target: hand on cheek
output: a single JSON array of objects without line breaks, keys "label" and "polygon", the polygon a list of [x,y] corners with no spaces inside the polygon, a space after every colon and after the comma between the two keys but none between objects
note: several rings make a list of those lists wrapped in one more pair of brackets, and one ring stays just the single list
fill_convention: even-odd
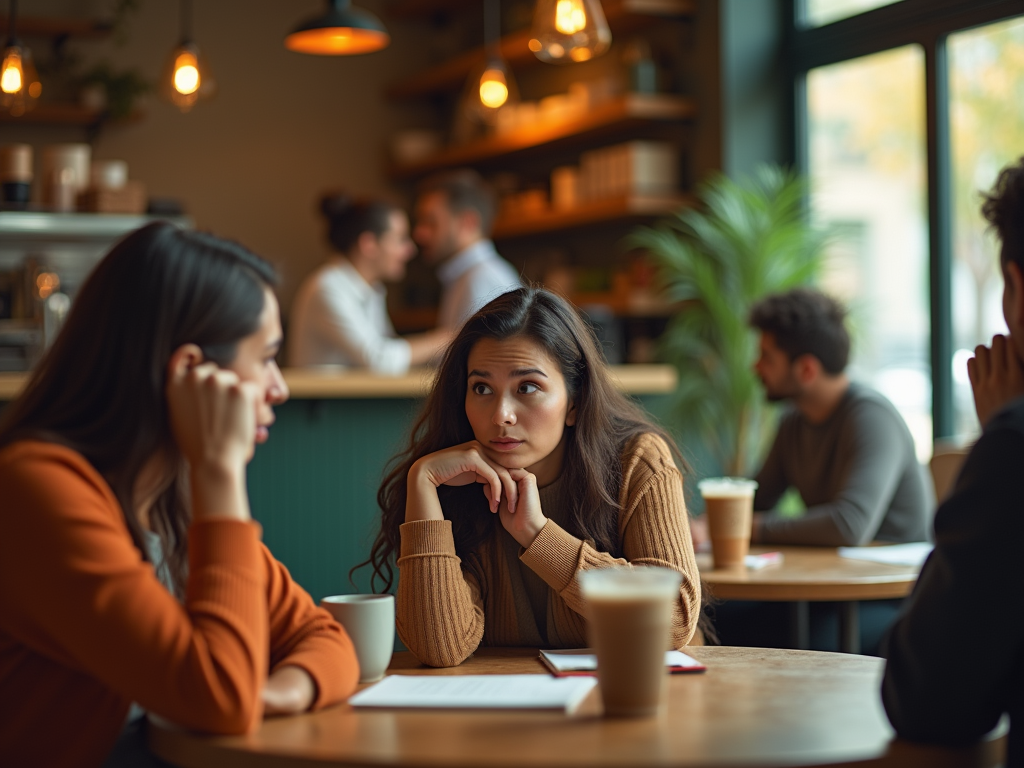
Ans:
[{"label": "hand on cheek", "polygon": [[518,490],[518,499],[514,512],[510,512],[507,504],[503,500],[499,509],[500,520],[503,526],[523,548],[529,548],[547,521],[542,510],[535,476],[524,469],[510,469],[508,471]]}]

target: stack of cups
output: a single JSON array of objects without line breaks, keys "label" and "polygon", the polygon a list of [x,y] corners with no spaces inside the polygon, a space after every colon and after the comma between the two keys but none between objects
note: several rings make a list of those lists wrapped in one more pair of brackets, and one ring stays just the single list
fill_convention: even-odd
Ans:
[{"label": "stack of cups", "polygon": [[715,569],[743,567],[749,550],[752,528],[753,499],[758,483],[749,479],[724,477],[703,480],[698,485],[704,501]]},{"label": "stack of cups", "polygon": [[24,209],[30,200],[31,184],[33,179],[32,158],[32,147],[27,144],[5,144],[0,149],[0,184],[2,184],[2,195],[4,207],[16,209]]},{"label": "stack of cups", "polygon": [[657,715],[665,706],[667,678],[665,655],[671,644],[671,621],[674,602],[678,601],[681,573],[670,569],[658,567],[590,569],[580,574],[579,581],[586,603],[589,642],[596,652],[598,665],[597,673],[605,715],[633,717]]}]

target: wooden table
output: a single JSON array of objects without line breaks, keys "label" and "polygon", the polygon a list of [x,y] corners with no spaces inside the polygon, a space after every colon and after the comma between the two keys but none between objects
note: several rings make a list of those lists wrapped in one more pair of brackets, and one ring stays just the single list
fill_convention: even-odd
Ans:
[{"label": "wooden table", "polygon": [[758,570],[738,569],[713,570],[711,554],[699,554],[697,560],[701,575],[716,597],[725,600],[782,601],[793,603],[792,632],[796,648],[808,647],[808,601],[837,601],[841,603],[840,622],[840,648],[845,652],[855,653],[859,651],[858,601],[900,598],[909,595],[921,569],[916,566],[896,566],[840,557],[836,548],[789,546],[751,546],[751,554],[779,551],[783,554],[783,563]]},{"label": "wooden table", "polygon": [[[150,730],[150,746],[162,758],[186,768],[291,768],[319,766],[388,766],[392,768],[627,768],[696,768],[700,766],[904,766],[985,766],[997,764],[1002,743],[998,738],[970,750],[950,751],[895,742],[878,697],[883,661],[872,657],[772,649],[701,647],[688,651],[708,665],[706,674],[671,676],[667,712],[652,719],[603,719],[596,689],[572,717],[545,712],[467,712],[354,710],[345,703],[318,713],[265,721],[256,733],[241,737],[199,736],[155,723]],[[424,669],[407,653],[395,654],[390,673],[435,675],[541,673],[534,649],[485,649],[456,669]]]}]

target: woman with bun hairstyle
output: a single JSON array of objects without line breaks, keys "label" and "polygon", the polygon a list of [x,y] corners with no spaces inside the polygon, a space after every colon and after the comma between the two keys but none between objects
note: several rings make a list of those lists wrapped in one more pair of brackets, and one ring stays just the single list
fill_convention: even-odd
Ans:
[{"label": "woman with bun hairstyle", "polygon": [[378,494],[383,520],[368,563],[389,589],[398,566],[397,627],[400,638],[422,663],[438,667],[458,665],[481,645],[574,648],[586,646],[584,607],[576,575],[585,569],[613,566],[657,565],[678,570],[683,578],[672,621],[672,647],[682,647],[692,639],[700,616],[701,587],[690,538],[681,475],[674,462],[669,438],[614,386],[590,328],[566,301],[542,289],[524,288],[497,297],[467,321],[447,351],[422,414],[413,430],[410,447],[397,457]]},{"label": "woman with bun hairstyle", "polygon": [[294,366],[337,365],[395,375],[405,373],[410,366],[424,364],[433,359],[450,339],[450,332],[444,329],[398,338],[387,313],[385,283],[398,281],[404,277],[406,265],[415,253],[415,246],[410,238],[408,217],[400,208],[382,201],[353,199],[344,195],[327,195],[321,199],[321,211],[328,222],[328,236],[334,255],[303,283],[296,295],[289,333],[289,363]]},{"label": "woman with bun hairstyle", "polygon": [[273,410],[289,393],[274,359],[282,339],[270,265],[237,244],[164,224],[151,224],[125,237],[99,264],[78,293],[64,328],[0,423],[0,766],[146,766],[141,713],[146,710],[188,728],[227,735],[250,732],[264,715],[295,713],[341,701],[356,688],[358,664],[348,635],[296,583],[260,542],[260,527],[250,519],[245,467],[274,420]]}]

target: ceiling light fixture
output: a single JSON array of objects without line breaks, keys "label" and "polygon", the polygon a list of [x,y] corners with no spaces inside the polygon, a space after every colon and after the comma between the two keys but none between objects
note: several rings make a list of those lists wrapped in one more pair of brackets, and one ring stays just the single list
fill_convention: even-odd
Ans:
[{"label": "ceiling light fixture", "polygon": [[612,36],[599,0],[537,0],[529,48],[540,60],[551,63],[564,63],[583,62],[601,55],[609,48]]},{"label": "ceiling light fixture", "polygon": [[42,91],[42,87],[32,60],[30,51],[16,38],[17,0],[10,0],[10,9],[8,19],[8,35],[0,68],[0,107],[13,116],[20,116],[33,109]]},{"label": "ceiling light fixture", "polygon": [[205,61],[192,37],[192,0],[181,0],[181,26],[182,30],[181,43],[171,52],[161,85],[161,94],[183,112],[188,112],[199,100],[211,97],[217,88]]},{"label": "ceiling light fixture", "polygon": [[285,47],[294,52],[317,55],[354,55],[374,52],[385,48],[390,42],[390,37],[381,21],[369,12],[352,6],[350,0],[328,0],[327,13],[306,20],[285,37]]}]

